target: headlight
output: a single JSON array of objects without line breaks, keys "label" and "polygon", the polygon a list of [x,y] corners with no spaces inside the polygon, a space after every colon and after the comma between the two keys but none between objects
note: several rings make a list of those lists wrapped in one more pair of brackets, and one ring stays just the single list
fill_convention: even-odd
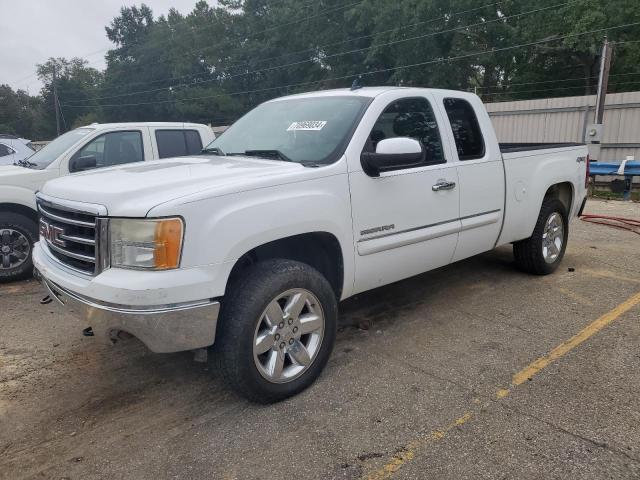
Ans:
[{"label": "headlight", "polygon": [[110,219],[110,247],[111,263],[112,267],[134,268],[156,270],[173,269],[179,267],[183,235],[183,221],[179,218],[169,218],[165,219]]}]

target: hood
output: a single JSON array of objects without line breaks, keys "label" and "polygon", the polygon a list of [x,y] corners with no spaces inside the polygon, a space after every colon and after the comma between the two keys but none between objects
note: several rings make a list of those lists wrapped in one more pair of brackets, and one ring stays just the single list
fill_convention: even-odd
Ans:
[{"label": "hood", "polygon": [[18,186],[38,189],[41,183],[57,173],[44,170],[38,170],[12,165],[2,165],[0,168],[0,186]]},{"label": "hood", "polygon": [[2,179],[16,175],[18,175],[21,173],[29,171],[33,172],[34,170],[29,169],[11,164],[12,165],[0,165],[0,179]]},{"label": "hood", "polygon": [[110,216],[146,216],[148,211],[159,204],[189,196],[206,190],[212,197],[286,182],[288,177],[294,177],[312,169],[305,168],[301,164],[242,157],[197,156],[193,157],[171,158],[102,169],[63,177],[47,182],[42,190],[44,194],[63,199],[105,205]]}]

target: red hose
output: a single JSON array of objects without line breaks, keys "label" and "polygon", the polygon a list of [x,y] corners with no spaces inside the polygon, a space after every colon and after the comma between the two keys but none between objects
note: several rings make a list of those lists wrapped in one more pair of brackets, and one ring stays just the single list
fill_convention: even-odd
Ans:
[{"label": "red hose", "polygon": [[584,214],[580,216],[581,220],[592,223],[604,225],[633,232],[640,235],[640,220],[632,219],[628,218],[603,215]]}]

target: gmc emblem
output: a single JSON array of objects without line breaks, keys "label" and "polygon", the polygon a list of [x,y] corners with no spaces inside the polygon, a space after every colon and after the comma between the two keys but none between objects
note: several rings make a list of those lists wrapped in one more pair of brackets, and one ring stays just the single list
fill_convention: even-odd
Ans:
[{"label": "gmc emblem", "polygon": [[61,247],[63,248],[67,246],[66,241],[61,238],[62,235],[64,235],[64,229],[60,227],[50,224],[41,218],[39,222],[39,234],[50,243],[55,246]]}]

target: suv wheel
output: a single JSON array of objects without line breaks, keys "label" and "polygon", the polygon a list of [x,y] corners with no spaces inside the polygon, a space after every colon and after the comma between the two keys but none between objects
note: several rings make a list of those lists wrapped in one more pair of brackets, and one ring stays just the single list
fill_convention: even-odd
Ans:
[{"label": "suv wheel", "polygon": [[0,282],[12,281],[26,278],[32,275],[33,267],[31,256],[32,246],[37,240],[37,230],[36,223],[31,219],[23,215],[15,213],[6,213],[4,212],[0,214]]},{"label": "suv wheel", "polygon": [[281,400],[297,393],[308,387],[320,374],[327,362],[335,340],[337,320],[337,300],[329,283],[318,271],[303,263],[287,260],[269,260],[257,264],[244,271],[241,278],[231,286],[224,300],[215,344],[212,357],[227,382],[239,393],[250,400],[261,403],[269,403]]}]

